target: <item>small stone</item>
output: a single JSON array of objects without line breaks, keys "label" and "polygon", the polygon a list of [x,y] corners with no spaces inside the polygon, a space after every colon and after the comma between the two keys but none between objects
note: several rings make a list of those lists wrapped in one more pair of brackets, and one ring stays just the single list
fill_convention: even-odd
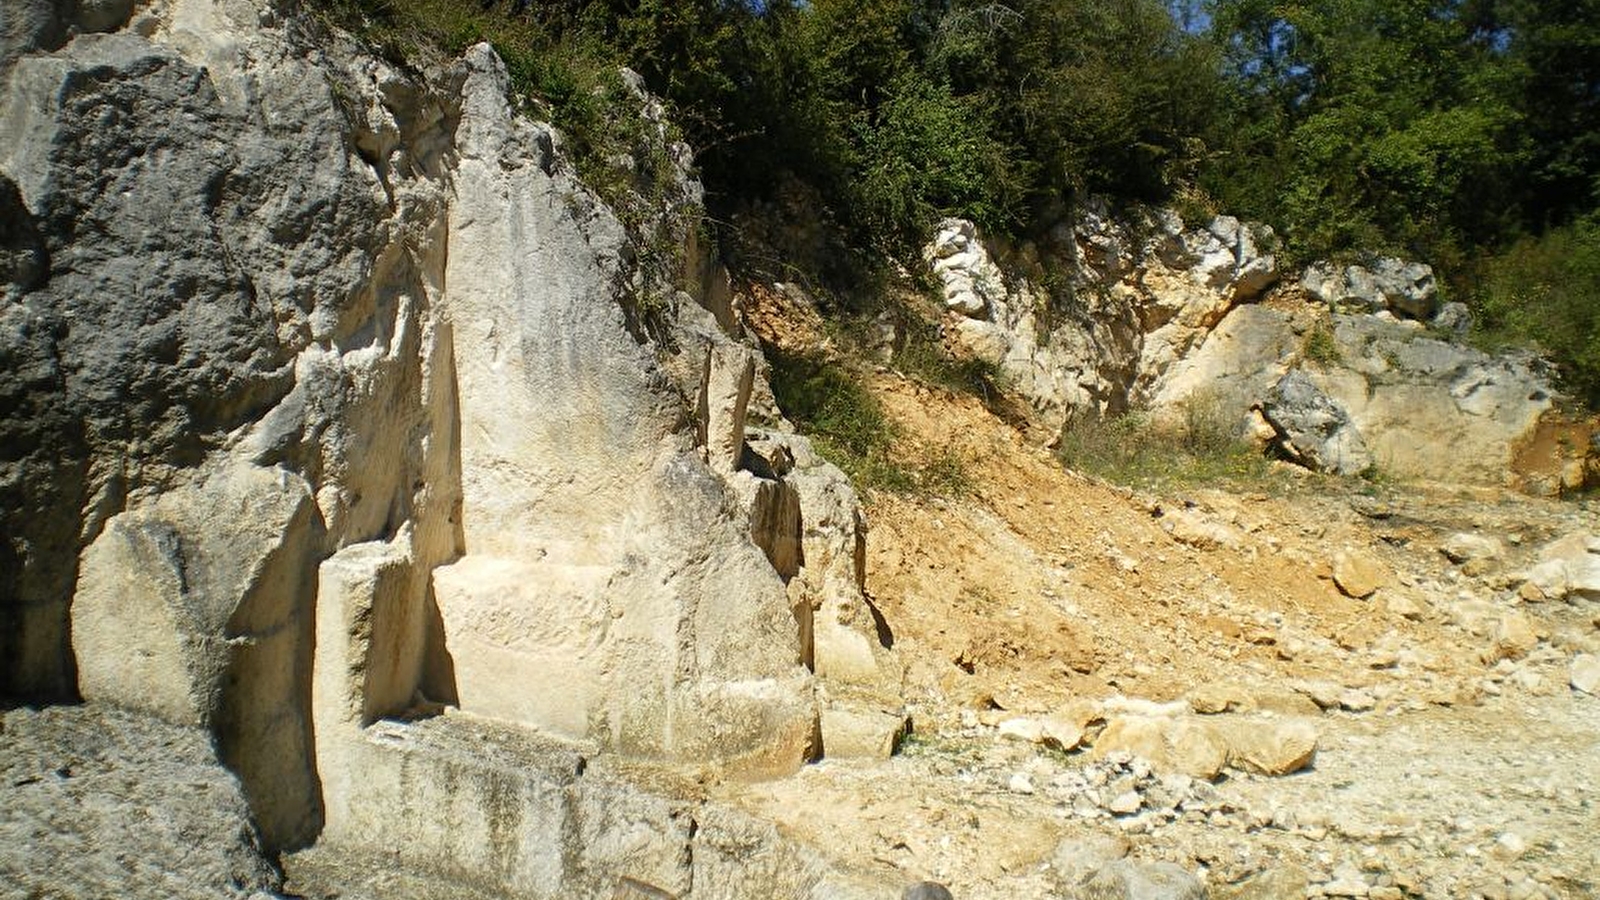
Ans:
[{"label": "small stone", "polygon": [[[1109,900],[1203,900],[1207,895],[1205,887],[1195,876],[1175,864],[1163,862],[1143,863],[1128,859],[1121,859],[1106,864],[1092,874],[1081,886],[1076,896]],[[1125,825],[1142,824],[1135,820],[1126,820]]]},{"label": "small stone", "polygon": [[1221,548],[1237,548],[1242,543],[1243,535],[1238,529],[1191,511],[1179,509],[1175,510],[1162,510],[1160,526],[1177,542],[1202,550]]},{"label": "small stone", "polygon": [[1319,737],[1314,726],[1303,720],[1257,719],[1243,719],[1218,724],[1216,728],[1227,747],[1229,766],[1258,774],[1276,776],[1287,775],[1309,766],[1315,758]]},{"label": "small stone", "polygon": [[1082,837],[1064,839],[1057,846],[1051,860],[1052,869],[1056,878],[1068,886],[1075,886],[1085,881],[1107,863],[1125,858],[1131,850],[1131,844],[1127,838],[1120,835],[1097,833],[1092,833]]},{"label": "small stone", "polygon": [[1544,893],[1539,884],[1530,878],[1523,878],[1511,884],[1508,888],[1507,895],[1508,900],[1532,900],[1543,897]]},{"label": "small stone", "polygon": [[1533,619],[1524,613],[1514,610],[1502,615],[1496,623],[1491,639],[1491,645],[1480,654],[1485,664],[1492,664],[1502,660],[1521,658],[1539,644],[1540,630]]},{"label": "small stone", "polygon": [[1060,750],[1069,751],[1079,746],[1084,741],[1085,729],[1081,724],[1065,716],[1048,716],[1040,721],[1042,732],[1042,743]]},{"label": "small stone", "polygon": [[1492,855],[1499,859],[1509,861],[1518,859],[1526,853],[1527,849],[1526,841],[1517,833],[1508,831],[1499,835],[1491,849]]},{"label": "small stone", "polygon": [[1028,795],[1034,794],[1036,790],[1031,778],[1027,773],[1019,772],[1012,775],[1008,783],[1009,789],[1014,793]]},{"label": "small stone", "polygon": [[1361,712],[1372,710],[1376,705],[1376,698],[1370,693],[1362,689],[1354,688],[1348,688],[1339,693],[1338,706],[1346,711]]},{"label": "small stone", "polygon": [[1389,613],[1406,619],[1410,621],[1420,621],[1428,615],[1428,607],[1425,602],[1407,592],[1401,592],[1385,596],[1385,605]]},{"label": "small stone", "polygon": [[1212,682],[1198,686],[1189,692],[1187,699],[1192,710],[1198,714],[1211,715],[1244,709],[1254,705],[1247,693],[1237,686],[1225,683]]},{"label": "small stone", "polygon": [[1369,886],[1358,868],[1347,863],[1335,869],[1332,879],[1320,887],[1324,896],[1345,897],[1368,897],[1370,892]]},{"label": "small stone", "polygon": [[872,710],[842,709],[829,709],[822,712],[820,723],[824,753],[829,758],[868,758],[885,759],[894,754],[908,731],[906,716]]},{"label": "small stone", "polygon": [[1234,900],[1282,900],[1289,897],[1298,900],[1307,896],[1309,879],[1305,870],[1295,865],[1282,865],[1267,868],[1244,880],[1221,890],[1213,884],[1211,896]]},{"label": "small stone", "polygon": [[1341,704],[1340,699],[1344,689],[1339,684],[1329,681],[1309,680],[1295,682],[1292,687],[1313,701],[1317,707],[1324,710],[1338,708]]},{"label": "small stone", "polygon": [[1336,554],[1333,560],[1332,569],[1333,580],[1342,593],[1356,599],[1365,599],[1390,583],[1393,577],[1388,567],[1366,551],[1347,549]]},{"label": "small stone", "polygon": [[1566,564],[1559,560],[1551,560],[1537,564],[1526,572],[1525,579],[1518,590],[1518,596],[1526,602],[1534,603],[1564,598],[1569,591],[1570,583]]},{"label": "small stone", "polygon": [[921,881],[908,886],[902,893],[901,900],[954,900],[953,896],[946,886],[937,882],[929,881]]},{"label": "small stone", "polygon": [[1600,696],[1600,655],[1584,653],[1575,656],[1572,660],[1569,677],[1569,681],[1572,687],[1586,694]]},{"label": "small stone", "polygon": [[1013,740],[1026,743],[1037,744],[1043,742],[1044,732],[1042,724],[1035,719],[1018,717],[1001,721],[996,727],[998,736],[1003,739]]},{"label": "small stone", "polygon": [[1504,547],[1498,539],[1470,533],[1456,533],[1447,538],[1440,550],[1452,563],[1462,564],[1477,560],[1495,561],[1504,555]]},{"label": "small stone", "polygon": [[1143,799],[1137,791],[1129,790],[1112,799],[1107,808],[1115,815],[1130,815],[1137,812],[1143,805]]}]

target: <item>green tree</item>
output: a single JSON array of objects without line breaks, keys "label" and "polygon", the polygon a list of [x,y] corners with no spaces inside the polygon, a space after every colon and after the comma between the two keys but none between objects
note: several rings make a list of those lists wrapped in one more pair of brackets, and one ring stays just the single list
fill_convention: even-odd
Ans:
[{"label": "green tree", "polygon": [[1271,0],[1218,0],[1213,9],[1216,42],[1223,51],[1237,99],[1233,114],[1217,124],[1238,137],[1205,178],[1208,188],[1246,214],[1271,219],[1285,230],[1294,249],[1307,256],[1357,249],[1396,249],[1433,257],[1449,256],[1504,232],[1514,218],[1515,197],[1504,187],[1526,158],[1521,115],[1513,100],[1516,68],[1494,45],[1486,45],[1453,0],[1336,0],[1315,4],[1278,3]]}]

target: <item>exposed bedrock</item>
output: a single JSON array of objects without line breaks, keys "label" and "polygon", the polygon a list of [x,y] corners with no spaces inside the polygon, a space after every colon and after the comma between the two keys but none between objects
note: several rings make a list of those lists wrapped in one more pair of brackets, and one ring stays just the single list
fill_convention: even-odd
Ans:
[{"label": "exposed bedrock", "polygon": [[[485,45],[426,77],[399,71],[281,2],[160,0],[138,7],[33,3],[6,25],[0,96],[0,695],[122,706],[205,731],[236,776],[268,850],[337,846],[348,855],[377,850],[367,823],[391,803],[417,812],[418,856],[460,850],[430,815],[465,804],[522,804],[536,784],[478,797],[450,768],[463,738],[432,738],[397,756],[372,728],[436,715],[428,734],[479,729],[650,763],[708,765],[750,777],[789,772],[820,752],[815,677],[869,684],[875,704],[898,704],[894,660],[860,587],[862,521],[849,483],[796,438],[782,473],[746,444],[743,415],[765,368],[727,303],[726,276],[691,242],[693,209],[672,211],[648,238],[686,242],[686,267],[652,332],[627,309],[649,282],[635,234],[576,177],[555,130],[512,113],[504,64]],[[573,810],[527,800],[525,828],[568,840]],[[520,890],[543,870],[525,859],[504,872],[495,889]],[[575,883],[570,871],[547,884],[601,884],[622,870],[606,862]],[[438,779],[381,781],[397,765],[442,773]],[[583,841],[612,826],[585,819]]]},{"label": "exposed bedrock", "polygon": [[[1441,304],[1431,267],[1390,258],[1372,258],[1362,265],[1313,264],[1294,285],[1280,286],[1271,230],[1220,215],[1202,227],[1189,228],[1170,210],[1131,209],[1115,215],[1102,203],[1090,202],[1044,246],[1003,253],[982,241],[970,222],[942,222],[925,252],[932,273],[944,286],[947,333],[960,350],[995,365],[1009,386],[1031,405],[1038,432],[1050,438],[1072,423],[1141,410],[1157,426],[1180,428],[1199,420],[1274,445],[1281,456],[1318,470],[1347,474],[1375,471],[1402,478],[1508,485],[1540,494],[1580,489],[1593,478],[1590,440],[1596,424],[1564,414],[1549,366],[1525,351],[1488,354],[1460,341],[1471,317],[1462,303]],[[1003,271],[998,258],[1035,259],[1042,253],[1068,273],[1069,308],[1031,282],[1026,265]]]}]

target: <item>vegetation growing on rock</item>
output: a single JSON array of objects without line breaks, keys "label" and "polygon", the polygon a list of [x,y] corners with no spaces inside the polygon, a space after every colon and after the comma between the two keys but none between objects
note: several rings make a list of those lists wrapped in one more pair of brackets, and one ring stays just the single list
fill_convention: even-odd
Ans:
[{"label": "vegetation growing on rock", "polygon": [[[1600,12],[1592,3],[1540,4],[1509,0],[1350,0],[1306,5],[1257,0],[1027,0],[1006,4],[956,0],[689,0],[682,2],[599,0],[481,5],[473,0],[314,0],[360,20],[398,53],[428,42],[454,51],[488,38],[507,60],[519,88],[545,105],[591,173],[603,171],[619,140],[614,67],[632,65],[665,98],[698,154],[725,252],[736,265],[759,271],[780,257],[837,287],[851,287],[886,258],[908,259],[940,216],[971,218],[992,235],[1041,236],[1063,221],[1064,204],[1093,192],[1128,200],[1173,202],[1191,214],[1225,212],[1271,223],[1300,260],[1369,251],[1395,251],[1440,265],[1453,291],[1506,337],[1537,340],[1560,357],[1571,383],[1593,401],[1600,390],[1594,281],[1570,276],[1600,267],[1594,216],[1600,203]],[[787,245],[763,219],[808,216],[811,254]]]}]

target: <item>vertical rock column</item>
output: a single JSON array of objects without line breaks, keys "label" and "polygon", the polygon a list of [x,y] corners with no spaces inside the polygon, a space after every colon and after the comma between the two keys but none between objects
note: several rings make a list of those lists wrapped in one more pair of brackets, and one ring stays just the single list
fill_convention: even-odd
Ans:
[{"label": "vertical rock column", "polygon": [[[573,174],[554,131],[511,115],[503,63],[482,45],[465,58],[443,317],[454,326],[461,416],[464,557],[435,571],[434,583],[463,710],[648,757],[708,761],[766,771],[793,770],[808,752],[815,714],[783,585],[754,544],[717,476],[696,451],[692,412],[656,360],[656,351],[629,333],[620,303],[636,251],[617,219]],[[741,429],[732,420],[717,424],[718,458],[733,466]],[[749,375],[736,373],[729,390],[748,395]]]},{"label": "vertical rock column", "polygon": [[80,689],[85,698],[151,711],[175,722],[212,729],[221,757],[238,775],[267,844],[276,848],[299,846],[314,837],[321,823],[319,791],[312,759],[310,709],[313,589],[311,578],[323,541],[322,526],[307,483],[286,471],[223,460],[209,468],[194,483],[167,492],[149,504],[115,516],[82,556],[71,618]]}]

